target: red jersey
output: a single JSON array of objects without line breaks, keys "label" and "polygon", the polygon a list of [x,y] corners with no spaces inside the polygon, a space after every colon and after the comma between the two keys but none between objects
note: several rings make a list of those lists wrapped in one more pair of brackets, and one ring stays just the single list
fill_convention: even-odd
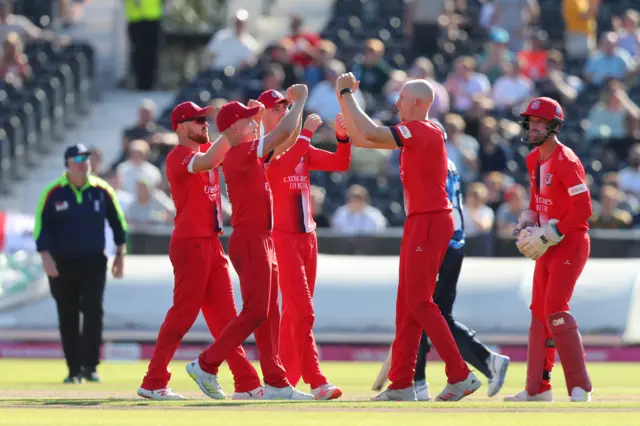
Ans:
[{"label": "red jersey", "polygon": [[310,185],[309,170],[336,171],[344,171],[349,168],[351,156],[351,143],[338,143],[337,151],[333,153],[310,146],[310,142],[313,132],[303,130],[294,145],[280,156],[268,160],[265,164],[267,175],[273,194],[275,216],[274,221],[274,228],[277,230],[296,233],[306,233],[313,232],[316,227],[312,212],[310,197]]},{"label": "red jersey", "polygon": [[559,232],[563,234],[572,230],[589,230],[588,219],[592,213],[591,197],[586,181],[584,168],[575,153],[569,148],[559,143],[551,156],[543,162],[540,159],[539,148],[535,148],[527,156],[526,161],[530,179],[531,195],[529,209],[538,212],[540,225],[544,225],[551,219],[556,219],[560,221],[556,226]]},{"label": "red jersey", "polygon": [[223,170],[226,181],[228,194],[232,207],[232,213],[231,224],[234,228],[243,226],[263,230],[273,230],[272,196],[270,187],[266,176],[262,159],[263,155],[263,137],[230,148],[223,159]]},{"label": "red jersey", "polygon": [[446,186],[448,167],[448,158],[445,148],[444,135],[438,126],[427,120],[425,121],[412,121],[399,124],[390,129],[400,150],[400,175],[403,186],[405,214],[409,216],[413,214],[453,210],[447,193]]},{"label": "red jersey", "polygon": [[[176,208],[172,237],[180,238],[203,237],[208,237],[216,235],[222,232],[222,208],[219,181],[219,172],[218,167],[212,170],[194,173],[192,169],[196,151],[183,145],[178,145],[171,150],[166,159],[166,173],[172,198]],[[200,152],[206,152],[212,143],[200,145]]]}]

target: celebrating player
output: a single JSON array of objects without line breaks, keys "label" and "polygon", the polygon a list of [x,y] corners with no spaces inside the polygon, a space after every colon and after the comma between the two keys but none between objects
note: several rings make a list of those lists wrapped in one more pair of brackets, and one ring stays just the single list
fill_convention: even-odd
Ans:
[{"label": "celebrating player", "polygon": [[584,168],[574,152],[559,142],[557,137],[564,120],[562,108],[554,99],[542,97],[532,100],[522,115],[524,119],[521,124],[527,137],[526,141],[535,147],[527,157],[526,161],[530,179],[531,197],[529,208],[522,213],[516,231],[518,235],[517,246],[522,254],[536,261],[534,275],[532,300],[530,308],[532,315],[529,331],[526,390],[505,399],[509,401],[552,401],[550,378],[557,350],[563,367],[568,392],[572,401],[590,401],[592,385],[587,371],[584,350],[576,321],[569,311],[569,303],[576,283],[590,254],[590,241],[588,233],[588,219],[592,213],[591,197],[585,179]]},{"label": "celebrating player", "polygon": [[[280,354],[290,383],[295,387],[302,377],[316,399],[327,400],[339,398],[343,393],[340,389],[328,381],[321,371],[318,358],[318,353],[312,330],[315,318],[312,299],[315,287],[317,259],[317,241],[309,194],[310,185],[309,170],[346,171],[350,166],[351,145],[345,129],[336,128],[338,144],[336,154],[312,147],[310,142],[314,132],[323,124],[319,116],[313,114],[306,118],[301,134],[290,148],[287,144],[279,145],[265,163],[270,186],[273,192],[274,212],[274,229],[273,236],[279,268],[279,283],[283,299],[283,309],[280,330]],[[276,91],[268,90],[257,99],[266,107],[262,123],[266,133],[271,132],[285,115],[287,106],[291,102]]]},{"label": "celebrating player", "polygon": [[413,380],[420,337],[423,329],[430,338],[446,365],[447,384],[436,400],[457,401],[475,392],[482,384],[469,369],[463,360],[450,330],[433,298],[437,275],[454,231],[453,209],[446,190],[448,163],[442,130],[426,118],[434,96],[432,86],[425,80],[410,81],[402,87],[397,105],[402,123],[394,127],[378,126],[362,111],[353,97],[359,83],[351,72],[338,77],[336,90],[349,133],[354,141],[363,140],[362,146],[384,149],[400,148],[400,174],[404,189],[404,201],[407,218],[405,222],[401,246],[399,280],[396,308],[396,336],[392,345],[391,368],[389,374],[390,386],[373,400],[416,400]]},{"label": "celebrating player", "polygon": [[[185,399],[167,387],[171,375],[168,365],[183,337],[192,326],[201,309],[212,335],[217,338],[228,323],[237,316],[227,259],[218,236],[222,229],[221,204],[218,166],[229,148],[228,142],[222,136],[212,143],[209,140],[207,118],[213,107],[201,108],[189,101],[179,105],[172,111],[171,118],[172,129],[177,133],[179,142],[168,155],[166,161],[166,171],[171,193],[177,212],[169,249],[169,256],[174,269],[174,289],[173,304],[161,326],[148,371],[138,392],[141,397],[160,400]],[[235,390],[234,399],[257,399],[263,391],[255,369],[246,357],[239,343],[227,353],[227,362],[235,378]],[[225,398],[221,392],[209,395],[214,398]]]},{"label": "celebrating player", "polygon": [[258,137],[258,126],[255,120],[264,113],[264,106],[255,102],[256,106],[248,107],[238,102],[227,103],[220,110],[217,117],[217,126],[231,145],[223,160],[223,170],[232,207],[232,225],[234,229],[228,243],[230,260],[239,276],[243,302],[242,310],[236,319],[231,321],[214,343],[195,360],[187,365],[187,371],[205,394],[214,397],[222,392],[217,379],[218,368],[226,357],[253,332],[260,357],[260,363],[264,378],[264,399],[313,400],[314,396],[299,391],[290,385],[278,354],[280,317],[278,302],[278,273],[275,251],[271,233],[273,227],[272,196],[265,172],[262,159],[292,136],[300,119],[308,93],[306,85],[293,85],[287,93],[293,101],[292,109],[271,132],[262,137]]}]

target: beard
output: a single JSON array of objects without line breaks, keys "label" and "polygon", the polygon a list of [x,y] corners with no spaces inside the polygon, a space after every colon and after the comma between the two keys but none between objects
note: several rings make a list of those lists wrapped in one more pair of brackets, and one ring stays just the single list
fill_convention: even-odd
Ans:
[{"label": "beard", "polygon": [[206,143],[210,142],[210,140],[208,132],[203,133],[201,132],[199,133],[193,133],[189,135],[189,138],[199,144],[206,144]]}]

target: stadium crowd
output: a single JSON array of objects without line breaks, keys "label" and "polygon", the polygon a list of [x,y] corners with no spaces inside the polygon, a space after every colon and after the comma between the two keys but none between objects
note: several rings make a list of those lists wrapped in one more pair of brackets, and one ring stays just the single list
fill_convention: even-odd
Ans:
[{"label": "stadium crowd", "polygon": [[[437,93],[430,117],[441,120],[448,132],[447,153],[461,172],[465,204],[465,226],[468,237],[510,236],[520,211],[529,203],[525,161],[529,147],[520,140],[519,112],[533,96],[547,96],[560,100],[567,118],[560,134],[561,141],[575,150],[585,165],[594,201],[593,228],[640,228],[640,74],[640,7],[629,0],[596,1],[562,0],[560,9],[556,0],[415,0],[406,3],[371,0],[335,0],[332,18],[320,35],[307,30],[300,16],[291,17],[289,36],[264,48],[247,30],[251,18],[246,10],[238,10],[230,26],[215,33],[205,50],[202,72],[176,95],[175,104],[187,100],[218,107],[228,100],[255,100],[264,89],[282,90],[294,83],[305,82],[311,90],[306,110],[319,114],[326,124],[314,139],[321,147],[331,149],[335,141],[331,124],[339,108],[334,89],[337,76],[351,69],[360,81],[359,104],[382,123],[391,125],[399,122],[394,105],[403,82],[416,78],[428,79]],[[332,227],[346,234],[373,233],[404,222],[397,152],[355,148],[349,173],[312,174],[314,207],[318,227]],[[92,159],[95,171],[108,179],[117,189],[131,223],[170,223],[175,210],[167,194],[163,160],[176,141],[169,130],[168,115],[174,104],[159,112],[154,104],[146,100],[140,107],[138,120],[123,132],[121,156],[112,164],[104,164],[98,149]],[[216,137],[215,119],[210,122],[212,138]]]}]

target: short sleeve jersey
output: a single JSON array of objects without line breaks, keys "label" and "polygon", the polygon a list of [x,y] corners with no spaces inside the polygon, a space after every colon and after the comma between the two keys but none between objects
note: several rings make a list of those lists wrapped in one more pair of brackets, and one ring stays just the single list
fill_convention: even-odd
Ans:
[{"label": "short sleeve jersey", "polygon": [[265,172],[263,158],[267,153],[263,153],[263,137],[231,147],[224,157],[223,164],[223,170],[226,181],[228,194],[232,207],[231,225],[235,228],[240,227],[248,227],[260,230],[273,230],[272,193]]},{"label": "short sleeve jersey", "polygon": [[[526,159],[527,167],[530,179],[531,191],[530,209],[538,212],[540,225],[544,225],[551,219],[556,219],[560,221],[567,215],[571,207],[573,197],[585,196],[590,197],[583,166],[574,152],[560,143],[550,157],[544,161],[540,161],[540,153],[538,147],[530,152]],[[579,225],[579,229],[586,230],[590,229],[586,219]]]},{"label": "short sleeve jersey", "polygon": [[[222,211],[219,180],[219,172],[218,167],[212,170],[200,172],[193,172],[193,164],[197,152],[183,145],[178,145],[170,151],[166,159],[166,173],[172,198],[176,208],[172,237],[179,238],[208,237],[216,235],[222,232]],[[200,152],[206,152],[211,145],[211,143],[200,145]]]},{"label": "short sleeve jersey", "polygon": [[405,214],[409,216],[415,214],[452,210],[452,205],[449,199],[447,191],[448,160],[445,148],[444,135],[438,126],[427,120],[425,121],[412,121],[399,124],[390,129],[400,150],[400,175],[403,186]]}]

